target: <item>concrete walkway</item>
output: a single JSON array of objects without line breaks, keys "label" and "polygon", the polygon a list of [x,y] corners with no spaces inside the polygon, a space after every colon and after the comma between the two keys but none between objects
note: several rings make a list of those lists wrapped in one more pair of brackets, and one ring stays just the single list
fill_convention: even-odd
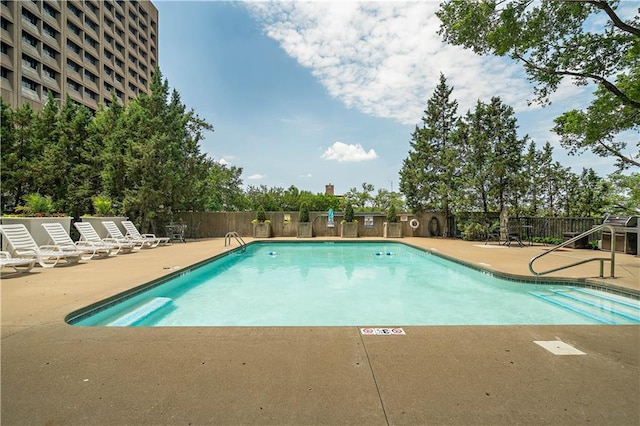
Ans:
[{"label": "concrete walkway", "polygon": [[[66,314],[224,251],[223,239],[211,239],[163,247],[67,267],[48,269],[36,268],[30,273],[1,279],[2,310],[1,317],[1,425],[131,425],[288,424],[292,425],[339,424],[383,425],[388,424],[581,424],[640,425],[640,326],[474,326],[404,327],[407,336],[362,336],[358,327],[235,327],[121,328],[75,327],[64,323]],[[540,246],[514,248],[442,239],[404,238],[400,240],[498,272],[529,277],[527,260],[547,248]],[[596,262],[554,274],[555,278],[572,277],[640,293],[640,258],[617,254],[616,278],[600,280]],[[587,250],[565,250],[540,261],[543,269],[595,254]],[[556,356],[533,342],[541,340],[566,342],[587,355]]]}]

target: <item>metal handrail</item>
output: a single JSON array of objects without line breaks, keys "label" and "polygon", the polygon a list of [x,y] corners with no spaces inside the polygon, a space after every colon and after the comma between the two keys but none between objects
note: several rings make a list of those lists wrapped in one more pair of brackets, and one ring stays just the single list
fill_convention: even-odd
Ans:
[{"label": "metal handrail", "polygon": [[[600,261],[600,273],[599,278],[604,278],[604,261],[610,261],[610,278],[615,278],[615,230],[611,225],[603,224],[595,227],[590,230],[586,231],[581,234],[570,239],[547,251],[540,254],[531,259],[529,263],[529,269],[532,274],[538,276],[544,275],[593,261]],[[583,260],[567,265],[552,269],[547,271],[539,272],[534,271],[533,264],[536,260],[561,248],[573,243],[587,236],[607,228],[612,234],[611,243],[611,253],[610,258],[592,258]]]},{"label": "metal handrail", "polygon": [[246,251],[246,244],[245,242],[239,234],[235,231],[230,231],[232,232],[228,232],[225,236],[225,248],[226,246],[231,244],[231,237],[234,237],[236,241],[237,241],[241,248],[241,251],[244,252]]}]

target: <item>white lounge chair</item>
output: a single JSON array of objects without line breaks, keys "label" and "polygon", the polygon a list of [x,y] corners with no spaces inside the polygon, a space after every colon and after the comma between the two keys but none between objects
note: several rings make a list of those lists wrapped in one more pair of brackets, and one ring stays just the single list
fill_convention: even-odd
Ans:
[{"label": "white lounge chair", "polygon": [[134,244],[134,250],[139,250],[143,248],[152,248],[152,242],[144,238],[136,239],[130,237],[126,237],[122,233],[114,221],[103,221],[102,224],[111,238],[117,241],[122,242],[128,242]]},{"label": "white lounge chair", "polygon": [[122,221],[121,223],[127,232],[126,237],[135,240],[148,239],[152,243],[152,247],[156,247],[159,245],[165,245],[170,241],[170,237],[156,237],[156,235],[151,233],[141,234],[135,225],[132,221]]},{"label": "white lounge chair", "polygon": [[74,225],[81,235],[81,241],[87,241],[99,246],[113,249],[112,254],[124,253],[124,254],[133,252],[134,244],[127,242],[119,242],[109,238],[102,239],[90,223],[86,222],[75,222]]},{"label": "white lounge chair", "polygon": [[15,273],[19,273],[28,272],[34,267],[37,257],[25,258],[13,258],[9,252],[5,251],[0,251],[0,268],[9,267],[14,269]]},{"label": "white lounge chair", "polygon": [[82,260],[89,260],[93,258],[101,258],[108,257],[113,249],[113,247],[98,245],[88,241],[82,241],[74,242],[61,224],[51,222],[53,223],[44,223],[42,226],[48,234],[51,242],[56,245],[65,249],[75,249],[83,252]]},{"label": "white lounge chair", "polygon": [[38,246],[26,227],[22,224],[5,224],[0,226],[0,230],[2,234],[6,239],[12,256],[18,258],[31,258],[36,257],[39,264],[43,267],[52,267],[56,265],[61,261],[65,261],[66,264],[74,264],[79,262],[84,253],[76,249],[67,249],[54,245],[48,245]]}]

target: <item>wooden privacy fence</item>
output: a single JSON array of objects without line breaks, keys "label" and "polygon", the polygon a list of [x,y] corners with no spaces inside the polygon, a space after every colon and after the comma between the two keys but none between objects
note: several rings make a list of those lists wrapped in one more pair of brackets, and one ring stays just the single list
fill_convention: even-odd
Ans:
[{"label": "wooden privacy fence", "polygon": [[[224,237],[228,231],[236,231],[242,236],[253,236],[253,222],[257,213],[249,211],[247,212],[182,212],[175,215],[174,220],[180,220],[186,224],[189,230],[198,229],[198,236],[203,238],[212,237]],[[530,226],[532,237],[562,239],[565,232],[583,232],[603,223],[603,218],[553,217],[512,217],[511,220],[518,220],[521,225]],[[402,236],[433,237],[443,236],[445,216],[442,212],[428,212],[420,214],[398,213],[399,221],[402,225]],[[272,237],[296,237],[299,212],[266,212],[267,219],[271,221]],[[358,235],[362,237],[383,237],[384,224],[387,220],[386,214],[379,212],[357,212],[354,217],[358,222]],[[335,227],[329,227],[327,212],[310,212],[310,221],[313,225],[313,237],[340,236],[340,223],[343,218],[343,212],[336,212],[334,218]],[[477,214],[449,216],[448,225],[452,237],[460,237],[460,232],[457,227],[458,223],[470,220],[479,221]],[[482,218],[482,223],[500,222],[498,213]],[[410,224],[413,219],[418,220],[418,225],[414,230]],[[594,240],[600,239],[600,234],[595,234],[590,237]]]},{"label": "wooden privacy fence", "polygon": [[[182,212],[174,214],[174,221],[181,221],[186,224],[188,230],[198,228],[198,236],[203,238],[212,237],[223,237],[229,232],[234,231],[243,236],[253,236],[253,225],[252,221],[256,216],[256,212]],[[444,217],[443,213],[435,212],[416,215],[408,213],[398,213],[399,221],[402,225],[402,236],[412,236],[429,237],[442,235]],[[299,212],[266,212],[266,217],[271,223],[272,237],[296,237]],[[358,222],[358,236],[363,237],[383,237],[384,224],[387,220],[386,213],[376,212],[357,212],[354,217]],[[340,236],[340,227],[344,212],[334,212],[334,227],[329,227],[327,212],[309,212],[310,220],[312,224],[314,237]],[[414,230],[411,226],[411,222],[414,218],[418,221],[418,225]]]}]

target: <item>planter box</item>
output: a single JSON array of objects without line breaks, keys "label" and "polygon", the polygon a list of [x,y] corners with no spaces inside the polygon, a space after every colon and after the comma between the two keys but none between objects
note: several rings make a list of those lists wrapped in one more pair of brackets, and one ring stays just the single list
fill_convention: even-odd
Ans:
[{"label": "planter box", "polygon": [[346,222],[341,224],[341,237],[344,238],[357,238],[358,236],[358,224],[355,222]]},{"label": "planter box", "polygon": [[297,237],[300,238],[312,238],[313,236],[313,227],[311,222],[300,222],[299,224],[298,222],[297,233]]},{"label": "planter box", "polygon": [[123,234],[126,235],[126,231],[121,224],[122,220],[127,220],[128,218],[124,216],[82,216],[80,221],[90,223],[101,238],[106,238],[109,236],[106,230],[102,224],[103,221],[111,221],[115,222],[118,227]]},{"label": "planter box", "polygon": [[384,238],[401,238],[402,236],[402,223],[386,222],[384,224],[383,234]]},{"label": "planter box", "polygon": [[[71,217],[2,217],[1,220],[2,224],[23,224],[30,233],[38,246],[50,244],[48,233],[45,230],[41,225],[45,223],[61,223],[66,232],[69,233],[72,219]],[[6,241],[3,238],[2,248],[4,251],[8,249]]]},{"label": "planter box", "polygon": [[256,238],[270,238],[271,236],[271,227],[270,223],[255,223],[253,229],[253,237]]}]

